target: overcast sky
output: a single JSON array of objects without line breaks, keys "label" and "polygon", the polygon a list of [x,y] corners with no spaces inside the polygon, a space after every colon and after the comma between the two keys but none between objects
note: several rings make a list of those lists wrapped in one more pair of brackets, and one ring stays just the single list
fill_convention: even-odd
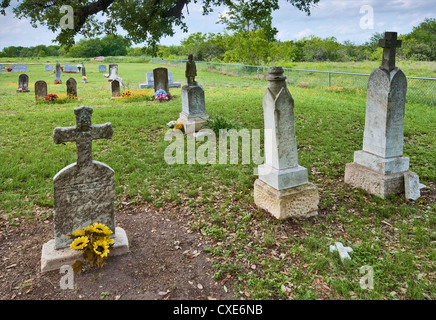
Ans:
[{"label": "overcast sky", "polygon": [[[282,41],[300,39],[311,35],[315,35],[323,38],[334,36],[340,43],[348,39],[356,44],[361,44],[367,41],[375,32],[393,31],[403,34],[408,33],[426,18],[436,18],[436,0],[320,0],[319,4],[313,8],[310,17],[291,5],[284,0],[280,0],[280,10],[273,13],[273,24],[279,31],[277,38]],[[0,49],[9,46],[35,46],[40,44],[51,45],[56,35],[43,26],[32,28],[28,20],[24,19],[19,20],[13,17],[12,12],[8,8],[6,17],[0,15]],[[186,14],[189,33],[183,33],[180,29],[176,29],[175,37],[161,39],[161,44],[168,45],[177,44],[190,33],[201,32],[205,33],[210,32],[216,33],[224,31],[224,25],[215,23],[218,19],[218,15],[227,8],[215,8],[215,12],[207,16],[202,16],[201,4],[189,4],[189,15]],[[373,11],[373,25],[369,19]],[[124,30],[120,30],[120,34],[125,34]]]}]

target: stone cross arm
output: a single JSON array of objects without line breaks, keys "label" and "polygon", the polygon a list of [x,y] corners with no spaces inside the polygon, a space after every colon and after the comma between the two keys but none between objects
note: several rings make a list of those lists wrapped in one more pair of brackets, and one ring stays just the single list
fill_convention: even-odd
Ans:
[{"label": "stone cross arm", "polygon": [[107,123],[98,125],[91,125],[91,118],[93,110],[92,108],[85,106],[74,109],[76,117],[76,127],[55,127],[53,134],[54,143],[58,144],[66,142],[76,142],[77,152],[77,165],[80,167],[88,166],[92,164],[92,141],[98,139],[111,139],[113,133],[113,129],[111,123]]},{"label": "stone cross arm", "polygon": [[397,40],[397,33],[395,32],[385,32],[385,36],[384,38],[379,40],[379,46],[383,48],[383,57],[382,64],[381,68],[386,70],[390,72],[392,70],[395,68],[395,62],[396,48],[400,48],[402,43],[402,41],[401,40]]},{"label": "stone cross arm", "polygon": [[[79,132],[76,127],[55,127],[53,134],[54,143],[58,144],[66,142],[74,142],[77,140],[78,132]],[[113,134],[113,129],[111,123],[104,123],[106,124],[92,125],[90,131],[92,140],[101,139],[111,139]]]}]

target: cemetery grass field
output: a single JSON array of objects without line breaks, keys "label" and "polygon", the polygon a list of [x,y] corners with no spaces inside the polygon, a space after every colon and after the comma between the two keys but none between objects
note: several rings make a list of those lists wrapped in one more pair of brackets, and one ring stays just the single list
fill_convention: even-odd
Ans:
[{"label": "cemetery grass field", "polygon": [[[217,281],[231,280],[235,298],[257,299],[436,299],[436,230],[436,107],[423,104],[406,103],[404,138],[404,155],[410,158],[410,170],[417,173],[426,188],[421,190],[421,198],[415,201],[406,200],[404,195],[391,196],[383,200],[343,183],[345,164],[353,161],[353,152],[362,149],[366,96],[365,92],[344,88],[340,89],[288,87],[295,101],[295,118],[299,163],[308,169],[310,181],[319,188],[320,199],[318,216],[305,220],[279,221],[255,206],[253,199],[254,170],[257,164],[166,164],[163,153],[170,143],[164,139],[168,121],[177,120],[181,109],[181,88],[170,90],[175,99],[160,103],[149,99],[150,95],[128,99],[112,99],[109,83],[98,71],[98,61],[86,65],[88,84],[81,83],[81,73],[71,74],[62,73],[63,84],[53,85],[55,73],[45,72],[42,64],[29,64],[29,93],[17,93],[19,73],[3,71],[0,77],[0,197],[1,231],[35,223],[35,219],[53,221],[53,176],[65,166],[76,161],[76,147],[74,143],[56,145],[52,139],[53,128],[75,126],[74,108],[85,105],[93,108],[92,124],[111,122],[114,132],[111,140],[94,140],[93,145],[93,159],[107,164],[115,170],[117,208],[132,207],[146,203],[156,209],[162,208],[168,218],[176,218],[172,208],[183,207],[190,211],[189,222],[191,230],[199,232],[212,243],[203,252],[210,257]],[[205,88],[206,110],[212,119],[218,119],[229,128],[263,129],[262,99],[266,88],[266,81],[222,75],[200,71],[196,79]],[[48,92],[66,96],[66,80],[70,77],[77,79],[78,99],[56,103],[34,102],[34,82],[44,79],[48,85]],[[160,65],[148,63],[119,63],[118,72],[126,88],[136,92],[139,83],[147,82],[144,75]],[[353,248],[352,261],[344,265],[337,254],[329,253],[329,246],[338,241]],[[374,269],[374,290],[361,289],[359,268],[366,265]],[[184,68],[168,67],[173,73],[174,81],[185,83]]]}]

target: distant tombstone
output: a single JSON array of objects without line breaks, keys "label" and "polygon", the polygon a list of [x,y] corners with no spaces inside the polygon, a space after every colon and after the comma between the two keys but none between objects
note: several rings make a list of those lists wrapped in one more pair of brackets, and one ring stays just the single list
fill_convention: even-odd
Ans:
[{"label": "distant tombstone", "polygon": [[[146,74],[146,79],[147,83],[139,84],[139,88],[142,89],[150,88],[154,88],[154,81],[153,72],[149,72],[147,73]],[[181,83],[179,82],[174,82],[173,80],[173,76],[172,72],[168,71],[168,87],[171,88],[179,88],[181,87]]]},{"label": "distant tombstone", "polygon": [[39,99],[40,98],[44,99],[45,96],[47,96],[47,83],[44,81],[40,80],[35,83],[35,99]]},{"label": "distant tombstone", "polygon": [[120,90],[120,82],[116,79],[114,79],[111,83],[112,92],[112,96],[113,98],[118,97],[121,95]]},{"label": "distant tombstone", "polygon": [[407,90],[407,79],[403,72],[395,66],[395,49],[401,46],[401,40],[397,40],[397,32],[385,32],[385,38],[380,40],[379,44],[383,49],[383,61],[381,66],[373,71],[368,80],[365,125],[363,136],[363,149],[354,153],[354,162],[346,164],[344,182],[354,187],[360,187],[369,193],[384,198],[390,194],[396,194],[405,192],[405,182],[404,175],[409,171],[409,158],[403,156],[404,124],[406,94]]},{"label": "distant tombstone", "polygon": [[11,65],[10,67],[12,70],[12,72],[28,72],[28,68],[26,64],[14,64],[16,65]]},{"label": "distant tombstone", "polygon": [[87,83],[86,70],[84,65],[82,62],[82,83]]},{"label": "distant tombstone", "polygon": [[61,70],[60,63],[57,63],[56,66],[56,77],[54,82],[56,83],[58,81],[60,83],[62,83],[61,76]]},{"label": "distant tombstone", "polygon": [[69,78],[66,83],[67,89],[67,96],[70,98],[77,98],[77,83],[75,79],[73,78]]},{"label": "distant tombstone", "polygon": [[45,71],[48,71],[53,72],[53,65],[48,64],[50,65],[45,65]]},{"label": "distant tombstone", "polygon": [[64,70],[62,71],[70,73],[72,72],[73,73],[77,73],[78,71],[78,70],[77,66],[74,66],[70,64],[65,64],[64,66]]},{"label": "distant tombstone", "polygon": [[21,74],[19,77],[18,85],[18,89],[17,92],[29,92],[28,87],[28,81],[29,79],[27,74]]},{"label": "distant tombstone", "polygon": [[168,77],[168,70],[165,68],[157,68],[153,70],[154,85],[154,89],[155,93],[156,91],[161,89],[165,91],[168,96],[169,92],[169,87],[168,82],[169,84]]},{"label": "distant tombstone", "polygon": [[112,81],[113,80],[117,77],[118,77],[118,65],[116,64],[110,64],[109,67],[109,76],[108,81]]},{"label": "distant tombstone", "polygon": [[106,65],[99,65],[99,72],[107,72],[107,68]]}]

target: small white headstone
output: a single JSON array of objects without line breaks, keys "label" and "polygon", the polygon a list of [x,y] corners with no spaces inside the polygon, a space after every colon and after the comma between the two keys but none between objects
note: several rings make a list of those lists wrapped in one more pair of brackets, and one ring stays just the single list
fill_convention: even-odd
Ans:
[{"label": "small white headstone", "polygon": [[348,253],[352,252],[353,250],[352,248],[348,247],[344,247],[342,243],[338,242],[336,242],[335,245],[330,245],[330,252],[334,253],[332,252],[338,251],[339,253],[340,258],[343,263],[346,259],[351,260],[351,258]]},{"label": "small white headstone", "polygon": [[417,200],[420,196],[420,188],[419,177],[416,173],[409,171],[404,174],[405,192],[406,199],[415,200]]}]

